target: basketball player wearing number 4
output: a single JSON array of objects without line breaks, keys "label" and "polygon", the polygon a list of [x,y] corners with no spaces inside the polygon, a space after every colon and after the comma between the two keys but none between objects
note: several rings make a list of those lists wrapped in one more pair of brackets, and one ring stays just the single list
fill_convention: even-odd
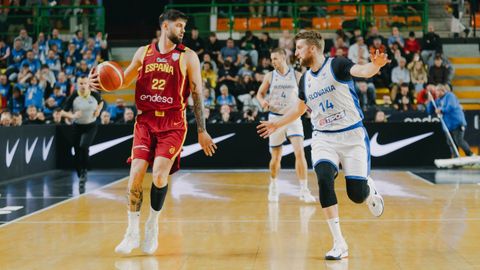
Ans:
[{"label": "basketball player wearing number 4", "polygon": [[358,98],[355,93],[352,77],[358,77],[369,78],[376,74],[389,61],[385,54],[377,52],[370,56],[371,62],[363,65],[355,64],[343,57],[325,58],[323,54],[324,42],[320,33],[313,31],[307,31],[296,35],[296,56],[302,65],[311,68],[302,75],[300,82],[299,98],[287,113],[280,118],[270,121],[262,121],[258,128],[258,133],[265,138],[271,135],[280,128],[294,121],[309,109],[311,113],[311,122],[313,126],[312,139],[312,160],[318,181],[321,205],[334,240],[333,247],[324,257],[328,260],[339,260],[348,256],[348,247],[340,229],[337,200],[334,188],[334,181],[338,173],[339,164],[342,164],[346,180],[347,195],[354,203],[361,203],[366,202],[372,214],[377,217],[383,214],[384,206],[383,199],[376,189],[373,181],[370,176],[370,164],[369,141],[368,136],[362,124],[363,114],[360,108]]},{"label": "basketball player wearing number 4", "polygon": [[[135,101],[138,111],[134,131],[134,138],[132,147],[131,166],[128,185],[128,225],[123,240],[114,250],[118,253],[127,254],[140,246],[140,235],[139,231],[140,211],[143,199],[142,183],[149,164],[153,164],[152,171],[153,180],[150,193],[150,213],[145,225],[145,237],[142,248],[144,253],[153,254],[158,246],[158,218],[166,197],[168,186],[168,176],[178,170],[180,154],[187,132],[186,127],[185,110],[187,99],[191,92],[194,103],[194,110],[197,126],[199,144],[207,156],[213,156],[216,146],[206,130],[203,104],[202,83],[199,59],[195,52],[187,48],[181,44],[188,16],[176,10],[167,10],[159,18],[161,33],[158,43],[153,43],[139,48],[136,52],[132,61],[125,71],[125,77],[123,87],[127,87],[136,78]],[[89,77],[91,87],[100,88],[98,74],[92,72]]]},{"label": "basketball player wearing number 4", "polygon": [[[287,111],[290,106],[295,105],[295,97],[298,96],[298,84],[301,74],[287,65],[286,58],[286,52],[281,48],[275,48],[271,54],[271,58],[274,71],[267,73],[257,93],[257,98],[264,109],[269,109],[269,120],[273,120],[278,118]],[[304,152],[303,139],[304,138],[302,120],[299,118],[292,123],[274,132],[269,138],[269,142],[271,157],[269,166],[270,170],[270,183],[269,187],[268,200],[276,203],[279,199],[279,192],[277,184],[277,176],[281,165],[282,151],[282,146],[288,137],[293,147],[295,158],[295,167],[300,186],[300,192],[299,196],[300,200],[309,203],[315,202],[315,198],[311,194],[308,188],[307,176],[308,170]],[[269,96],[266,99],[267,91]]]}]

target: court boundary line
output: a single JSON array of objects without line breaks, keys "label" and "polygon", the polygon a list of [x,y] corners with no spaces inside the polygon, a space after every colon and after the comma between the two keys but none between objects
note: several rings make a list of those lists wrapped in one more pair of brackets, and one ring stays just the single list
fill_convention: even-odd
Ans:
[{"label": "court boundary line", "polygon": [[45,208],[43,208],[37,211],[35,211],[26,215],[7,222],[0,224],[0,229],[9,225],[12,224],[16,223],[26,218],[34,215],[39,214],[52,208],[71,201],[82,197],[99,190],[109,187],[127,179],[128,179],[129,176],[125,176],[108,184],[95,189],[76,196],[72,196],[71,198],[67,199],[51,205]]},{"label": "court boundary line", "polygon": [[424,178],[419,176],[412,172],[407,170],[408,171],[404,171],[409,175],[413,177],[412,178],[416,179],[429,184],[430,185],[434,186],[437,184],[430,182],[432,181],[429,181]]}]

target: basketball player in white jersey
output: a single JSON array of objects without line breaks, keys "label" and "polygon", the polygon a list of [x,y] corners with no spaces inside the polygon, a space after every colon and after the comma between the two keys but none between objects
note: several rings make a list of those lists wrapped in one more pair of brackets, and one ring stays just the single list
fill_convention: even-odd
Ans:
[{"label": "basketball player in white jersey", "polygon": [[[290,106],[295,105],[296,99],[298,95],[298,84],[302,73],[297,72],[291,67],[288,66],[286,60],[286,52],[281,48],[277,48],[272,51],[271,56],[272,64],[275,69],[271,72],[267,73],[257,93],[257,98],[264,109],[269,109],[269,120],[272,121],[280,117],[287,111]],[[269,138],[269,144],[271,152],[271,158],[269,166],[270,170],[270,180],[268,200],[276,203],[279,199],[279,193],[277,183],[277,176],[281,165],[282,151],[282,146],[288,137],[293,147],[295,156],[295,167],[300,186],[300,199],[308,203],[315,202],[315,198],[311,194],[308,188],[307,177],[308,170],[304,152],[303,143],[304,133],[301,119],[297,118],[294,122],[275,131]],[[268,91],[268,101],[266,97]]]},{"label": "basketball player in white jersey", "polygon": [[310,68],[303,75],[300,81],[299,98],[294,106],[283,116],[275,120],[262,122],[258,127],[258,133],[264,138],[269,136],[281,127],[293,122],[307,110],[311,110],[311,122],[313,126],[312,139],[312,161],[317,177],[321,204],[334,240],[333,248],[327,252],[325,258],[329,260],[338,260],[348,256],[348,247],[340,230],[337,200],[334,188],[334,180],[338,173],[339,165],[341,162],[346,180],[346,187],[348,196],[354,203],[361,203],[366,202],[373,215],[379,217],[384,211],[383,199],[377,191],[373,181],[370,177],[370,164],[369,141],[368,136],[362,124],[363,114],[360,108],[358,99],[355,93],[352,77],[359,77],[368,78],[374,75],[389,61],[386,55],[377,51],[375,55],[371,55],[371,62],[363,65],[355,64],[344,57],[326,58],[323,53],[324,49],[324,41],[320,33],[313,31],[307,31],[296,35],[296,56],[302,65]]}]

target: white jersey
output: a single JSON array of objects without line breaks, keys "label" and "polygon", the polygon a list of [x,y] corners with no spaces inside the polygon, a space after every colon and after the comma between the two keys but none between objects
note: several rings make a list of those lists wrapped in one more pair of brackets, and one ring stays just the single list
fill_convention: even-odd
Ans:
[{"label": "white jersey", "polygon": [[305,73],[303,80],[303,86],[304,92],[300,96],[311,110],[311,121],[314,130],[328,132],[342,131],[357,127],[362,126],[363,113],[359,105],[358,97],[355,92],[354,84],[353,80],[345,81],[339,81],[335,76],[332,66],[332,60],[335,58],[327,58],[321,68],[316,74],[309,70]]},{"label": "white jersey", "polygon": [[269,95],[268,99],[270,112],[276,114],[285,114],[289,107],[295,104],[296,97],[298,96],[298,85],[294,69],[290,67],[285,75],[282,75],[278,72],[276,70],[272,71],[272,75],[269,90]]}]

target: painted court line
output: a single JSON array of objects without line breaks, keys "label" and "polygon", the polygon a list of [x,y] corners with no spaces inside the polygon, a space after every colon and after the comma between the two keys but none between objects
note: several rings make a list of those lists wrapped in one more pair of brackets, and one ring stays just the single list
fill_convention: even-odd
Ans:
[{"label": "painted court line", "polygon": [[410,171],[406,171],[407,174],[411,176],[411,177],[415,179],[420,180],[430,185],[435,185],[435,184],[415,174]]}]

